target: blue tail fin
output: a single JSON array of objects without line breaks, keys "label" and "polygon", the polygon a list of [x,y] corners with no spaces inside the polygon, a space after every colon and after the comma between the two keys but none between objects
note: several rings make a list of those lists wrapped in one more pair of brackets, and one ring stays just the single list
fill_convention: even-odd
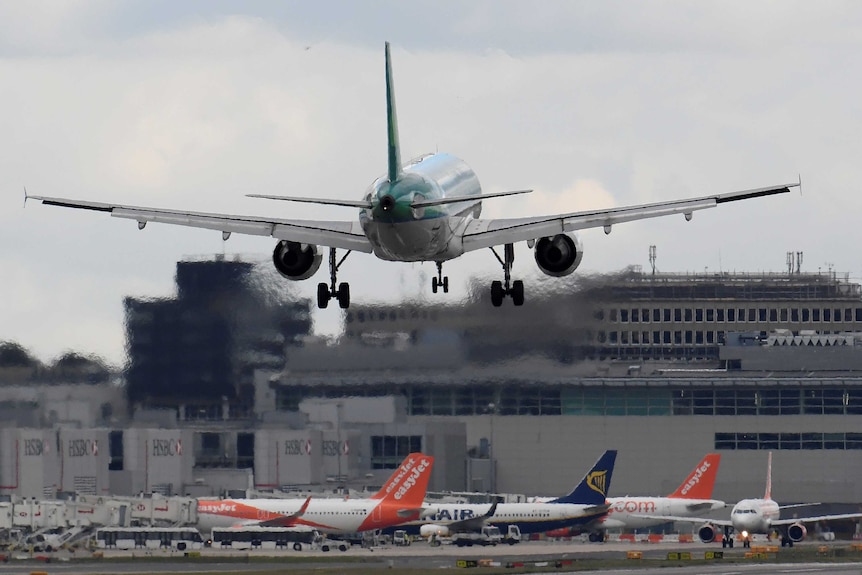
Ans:
[{"label": "blue tail fin", "polygon": [[548,503],[568,503],[592,505],[605,505],[607,494],[610,488],[613,469],[617,452],[616,450],[609,450],[604,453],[576,487],[567,495],[553,500]]}]

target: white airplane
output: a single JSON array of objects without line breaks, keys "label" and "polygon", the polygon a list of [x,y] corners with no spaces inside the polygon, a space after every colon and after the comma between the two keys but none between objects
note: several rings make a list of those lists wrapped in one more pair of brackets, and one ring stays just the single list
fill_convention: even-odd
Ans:
[{"label": "white airplane", "polygon": [[[517,307],[524,303],[524,281],[511,279],[515,243],[525,241],[534,251],[535,260],[542,273],[559,278],[573,273],[583,259],[582,244],[574,231],[599,227],[610,234],[613,224],[680,213],[689,221],[694,211],[711,208],[724,203],[788,192],[800,182],[694,198],[623,207],[535,217],[480,219],[483,199],[530,192],[526,190],[483,193],[477,176],[463,160],[445,153],[426,154],[402,165],[398,133],[389,43],[385,44],[386,110],[388,130],[388,170],[370,185],[360,201],[250,194],[251,197],[355,208],[360,211],[356,220],[314,221],[170,210],[52,197],[30,196],[44,204],[105,212],[115,217],[136,220],[140,230],[151,221],[220,231],[226,241],[232,233],[269,236],[278,240],[272,256],[275,268],[289,280],[307,280],[320,268],[323,255],[317,246],[327,246],[330,282],[318,284],[317,305],[324,309],[334,297],[342,309],[350,306],[350,287],[346,282],[337,285],[337,270],[351,251],[374,253],[379,259],[402,262],[435,261],[438,275],[432,278],[432,291],[448,292],[448,278],[442,275],[442,263],[472,251],[489,247],[503,267],[503,279],[491,283],[491,299],[494,306],[500,306],[507,295]],[[335,256],[338,249],[347,251],[340,260]],[[502,258],[494,248],[503,245]]]},{"label": "white airplane", "polygon": [[780,519],[780,509],[817,505],[816,503],[779,506],[771,497],[772,452],[769,452],[768,459],[766,490],[763,498],[745,499],[740,501],[732,508],[730,520],[703,519],[675,516],[651,516],[666,521],[677,521],[703,524],[698,531],[698,535],[702,542],[707,543],[714,541],[719,528],[723,529],[722,547],[733,547],[733,532],[739,532],[742,537],[744,547],[750,547],[750,534],[769,534],[777,529],[780,533],[782,547],[789,546],[804,539],[807,533],[805,523],[858,518],[862,517],[862,513],[839,514]]},{"label": "white airplane", "polygon": [[342,535],[384,528],[417,518],[424,509],[423,503],[426,493],[434,458],[420,453],[413,453],[407,457],[377,493],[369,498],[357,499],[248,499],[198,500],[198,527],[206,532],[215,527],[227,527],[251,525],[292,528],[298,531],[316,530],[324,534]]},{"label": "white airplane", "polygon": [[425,537],[443,537],[463,532],[477,531],[487,524],[499,527],[502,533],[507,533],[509,525],[517,525],[521,533],[538,533],[570,526],[591,524],[607,513],[606,493],[610,486],[616,454],[613,449],[604,453],[576,487],[569,494],[544,503],[523,502],[517,503],[471,504],[427,503],[419,519],[401,524],[396,528]]},{"label": "white airplane", "polygon": [[[590,542],[604,542],[606,529],[638,529],[660,524],[667,521],[649,517],[644,514],[660,515],[691,516],[726,507],[726,502],[711,498],[720,461],[720,454],[707,454],[674,492],[665,497],[610,497],[606,499],[609,506],[608,514],[588,529]],[[563,537],[583,533],[584,529],[574,528],[567,528],[546,533],[552,537]]]}]

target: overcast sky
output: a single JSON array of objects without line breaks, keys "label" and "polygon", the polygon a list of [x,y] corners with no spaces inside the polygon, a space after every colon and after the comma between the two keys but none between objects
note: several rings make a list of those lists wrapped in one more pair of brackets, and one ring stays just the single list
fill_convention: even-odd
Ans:
[{"label": "overcast sky", "polygon": [[[606,237],[600,229],[582,233],[586,256],[578,273],[613,271],[634,263],[648,268],[648,247],[656,244],[660,271],[784,271],[786,251],[804,251],[804,271],[833,269],[862,279],[862,258],[859,254],[860,83],[862,4],[854,2],[707,2],[547,1],[535,7],[521,1],[236,2],[79,0],[59,2],[0,1],[0,340],[16,340],[47,362],[66,350],[98,354],[119,366],[124,360],[123,297],[172,296],[175,262],[184,257],[239,253],[248,259],[268,261],[275,241],[235,236],[223,244],[220,233],[154,224],[139,232],[134,221],[23,202],[24,185],[30,193],[149,206],[298,218],[351,219],[354,209],[269,203],[243,197],[246,192],[359,199],[367,185],[386,169],[383,41],[392,42],[403,158],[439,149],[462,157],[475,169],[486,192],[533,188],[530,196],[485,201],[484,216],[513,217],[651,202],[791,182],[801,173],[804,191],[699,211],[688,224],[681,216],[619,225]],[[479,251],[444,266],[453,286],[449,295],[429,293],[434,264],[397,264],[354,253],[343,266],[338,279],[351,282],[353,302],[396,302],[403,298],[462,298],[471,275],[496,280],[501,268],[489,251]],[[514,274],[529,287],[541,278],[526,246],[519,246]],[[336,334],[342,313],[337,307],[314,312],[317,331]],[[289,286],[311,298],[317,282],[328,279],[324,267],[310,280]]]}]

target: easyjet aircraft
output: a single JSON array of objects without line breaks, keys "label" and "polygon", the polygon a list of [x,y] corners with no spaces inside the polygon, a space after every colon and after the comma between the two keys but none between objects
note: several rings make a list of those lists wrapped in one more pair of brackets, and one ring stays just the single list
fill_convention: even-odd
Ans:
[{"label": "easyjet aircraft", "polygon": [[763,498],[747,499],[741,500],[732,508],[730,520],[700,519],[688,517],[672,516],[656,517],[664,521],[679,521],[693,523],[703,523],[698,532],[699,538],[706,543],[714,541],[719,528],[723,529],[722,547],[733,547],[733,534],[736,530],[742,537],[745,548],[750,546],[750,534],[768,534],[775,530],[780,532],[782,547],[789,546],[804,539],[808,531],[804,524],[834,520],[861,518],[861,513],[827,515],[780,519],[780,510],[792,507],[803,507],[817,504],[802,504],[779,506],[771,497],[771,484],[772,452],[768,456],[766,491]]},{"label": "easyjet aircraft", "polygon": [[200,500],[198,504],[198,526],[203,530],[210,530],[214,527],[228,527],[242,525],[252,525],[290,527],[303,531],[315,530],[325,534],[345,534],[385,528],[417,518],[421,513],[434,458],[420,453],[414,453],[409,455],[375,495],[365,499],[252,499]]},{"label": "easyjet aircraft", "polygon": [[[674,492],[665,497],[645,497],[641,496],[611,497],[606,500],[610,506],[608,514],[599,521],[595,529],[589,533],[589,541],[599,542],[604,540],[605,531],[609,529],[635,529],[660,524],[667,521],[648,517],[644,514],[655,514],[685,516],[699,514],[726,507],[725,502],[711,499],[720,460],[720,454],[707,454]],[[572,529],[547,533],[550,536],[568,536],[582,531]]]},{"label": "easyjet aircraft", "polygon": [[[431,283],[432,291],[448,292],[449,280],[441,274],[443,263],[471,251],[490,248],[503,267],[503,279],[491,282],[491,302],[498,307],[508,295],[517,307],[524,303],[524,283],[511,278],[515,243],[526,242],[534,251],[535,263],[543,273],[556,277],[571,275],[583,260],[583,249],[576,230],[602,227],[607,234],[619,223],[680,213],[689,221],[695,211],[715,207],[719,204],[788,192],[796,183],[641,205],[540,216],[480,220],[483,199],[525,193],[530,190],[483,193],[477,175],[463,160],[445,153],[426,154],[403,164],[401,160],[389,43],[385,45],[385,62],[388,171],[370,185],[360,201],[255,194],[251,197],[355,208],[359,213],[355,220],[317,221],[183,211],[52,197],[31,196],[45,204],[105,212],[115,217],[135,220],[140,230],[150,221],[215,230],[226,240],[233,233],[272,237],[277,240],[273,255],[274,267],[289,280],[308,280],[320,267],[324,254],[317,246],[328,246],[329,282],[318,283],[317,304],[323,309],[333,297],[343,309],[350,305],[349,283],[337,284],[337,272],[343,260],[353,251],[372,253],[382,260],[402,262],[436,262],[437,272]],[[346,250],[340,261],[335,250]],[[502,246],[502,257],[494,248]]]}]

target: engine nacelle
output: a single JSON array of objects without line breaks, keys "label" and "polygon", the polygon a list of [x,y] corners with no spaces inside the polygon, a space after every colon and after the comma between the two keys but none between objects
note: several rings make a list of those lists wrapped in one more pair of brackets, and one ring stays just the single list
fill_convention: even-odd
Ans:
[{"label": "engine nacelle", "polygon": [[273,253],[273,262],[275,267],[281,275],[292,280],[303,280],[309,278],[319,269],[322,259],[322,255],[318,253],[316,245],[310,244],[303,244],[282,240],[276,246]]},{"label": "engine nacelle", "polygon": [[799,523],[795,523],[787,526],[787,535],[790,540],[794,542],[800,542],[805,538],[807,534],[807,530],[803,524]]},{"label": "engine nacelle", "polygon": [[562,277],[571,274],[580,264],[583,257],[583,250],[579,238],[574,234],[558,234],[551,237],[542,237],[535,242],[534,254],[537,265],[544,274],[556,277]]},{"label": "engine nacelle", "polygon": [[715,527],[711,524],[707,523],[700,527],[698,531],[698,536],[703,543],[710,543],[714,541],[716,536],[716,531]]},{"label": "engine nacelle", "polygon": [[426,538],[434,536],[439,537],[446,537],[450,535],[450,532],[447,526],[441,525],[430,524],[426,524],[421,526],[419,532],[422,537]]}]

